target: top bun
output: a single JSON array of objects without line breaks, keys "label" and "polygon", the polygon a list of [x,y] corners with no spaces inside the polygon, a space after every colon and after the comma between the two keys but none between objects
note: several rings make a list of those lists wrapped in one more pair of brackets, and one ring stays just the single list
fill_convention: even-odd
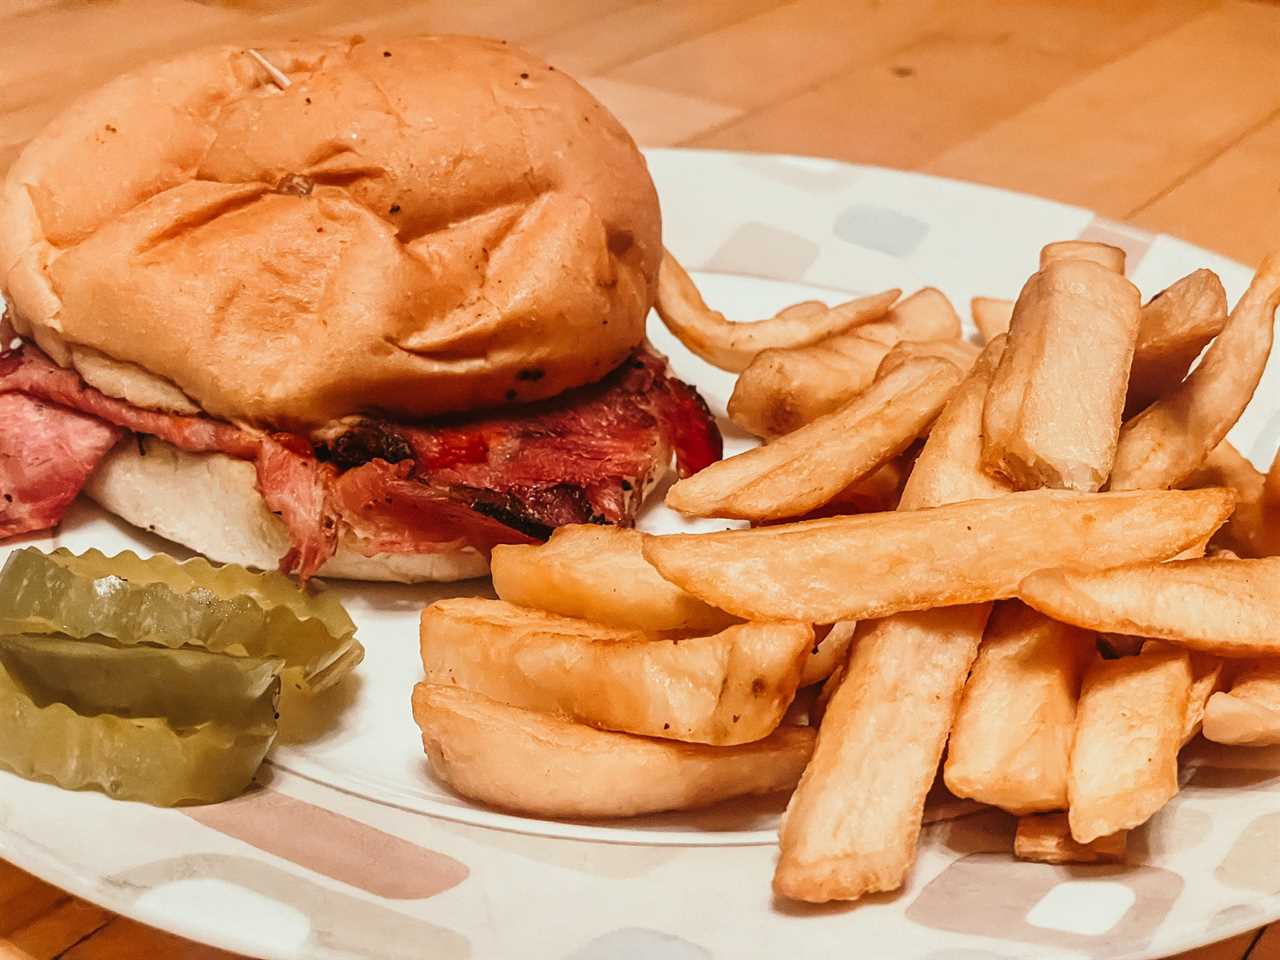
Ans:
[{"label": "top bun", "polygon": [[208,413],[245,423],[301,430],[360,411],[409,418],[548,397],[604,376],[641,341],[661,255],[660,208],[644,160],[620,123],[573,79],[504,42],[447,36],[383,41],[308,41],[258,51],[291,82],[284,90],[245,48],[211,47],[122,76],[69,108],[28,145],[7,176],[0,215],[0,273],[19,330],[101,390],[148,407]]}]

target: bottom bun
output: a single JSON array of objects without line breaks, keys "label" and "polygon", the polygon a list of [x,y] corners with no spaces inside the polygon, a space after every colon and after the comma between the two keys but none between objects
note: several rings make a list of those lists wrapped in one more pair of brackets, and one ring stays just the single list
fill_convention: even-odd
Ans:
[{"label": "bottom bun", "polygon": [[[256,472],[252,463],[221,454],[190,454],[151,436],[139,442],[122,442],[102,461],[83,490],[96,503],[132,524],[191,548],[212,560],[274,570],[291,545],[284,524],[269,511],[256,488]],[[397,582],[454,581],[488,575],[488,559],[473,548],[430,554],[382,554],[367,558],[340,541],[336,554],[326,562],[317,575],[337,578]]]}]

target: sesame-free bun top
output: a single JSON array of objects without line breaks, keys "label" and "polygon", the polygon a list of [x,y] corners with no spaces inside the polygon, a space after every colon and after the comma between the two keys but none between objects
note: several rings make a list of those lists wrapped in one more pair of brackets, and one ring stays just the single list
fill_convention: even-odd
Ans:
[{"label": "sesame-free bun top", "polygon": [[644,160],[620,123],[573,79],[509,44],[475,38],[435,36],[393,40],[315,40],[258,49],[291,83],[284,89],[246,48],[210,47],[124,75],[70,107],[30,143],[7,175],[0,214],[0,274],[18,330],[104,391],[149,407],[206,412],[245,423],[302,429],[360,411],[409,418],[548,397],[603,376],[641,341],[661,255],[660,208]]}]

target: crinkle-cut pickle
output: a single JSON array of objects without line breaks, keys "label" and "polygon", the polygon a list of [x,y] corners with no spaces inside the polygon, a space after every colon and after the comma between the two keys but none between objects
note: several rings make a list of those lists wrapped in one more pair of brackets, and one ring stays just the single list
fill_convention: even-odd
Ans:
[{"label": "crinkle-cut pickle", "polygon": [[265,726],[274,721],[279,696],[281,660],[229,656],[196,649],[171,650],[148,645],[119,646],[102,638],[77,639],[53,634],[0,636],[0,664],[38,707],[60,701],[84,717],[110,713],[122,717],[163,717],[178,730],[214,721],[235,725]]},{"label": "crinkle-cut pickle", "polygon": [[32,547],[13,552],[0,574],[0,633],[60,633],[79,638],[101,635],[125,644],[142,643],[174,648],[190,645],[239,656],[283,658],[290,677],[312,693],[337,683],[363,659],[364,649],[356,640],[354,624],[334,595],[305,593],[281,573],[256,573],[235,565],[217,566],[199,557],[181,563],[163,554],[143,559],[128,550],[110,558],[96,549],[77,556],[64,548],[46,554]]},{"label": "crinkle-cut pickle", "polygon": [[249,718],[234,724],[214,720],[181,729],[162,717],[83,716],[61,701],[38,705],[4,667],[0,665],[0,765],[26,778],[49,781],[68,789],[96,788],[117,799],[140,801],[163,806],[224,801],[242,793],[261,764],[277,732],[273,713],[269,722]]}]

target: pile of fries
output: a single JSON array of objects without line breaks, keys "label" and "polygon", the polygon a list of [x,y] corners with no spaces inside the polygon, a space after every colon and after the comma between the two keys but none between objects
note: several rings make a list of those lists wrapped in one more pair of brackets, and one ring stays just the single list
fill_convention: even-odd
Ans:
[{"label": "pile of fries", "polygon": [[674,333],[704,360],[740,374],[728,412],[767,443],[674,484],[666,502],[689,516],[748,519],[752,528],[664,537],[602,527],[564,527],[543,546],[498,546],[492,556],[496,600],[441,600],[422,613],[424,682],[414,692],[414,709],[434,772],[465,796],[509,810],[546,817],[621,817],[791,789],[773,886],[778,895],[804,901],[850,900],[901,886],[914,859],[927,793],[936,788],[1018,816],[1014,855],[1054,863],[1124,860],[1127,837],[1178,792],[1178,752],[1195,736],[1239,746],[1280,744],[1280,555],[1280,458],[1265,477],[1224,439],[1253,396],[1269,356],[1280,293],[1280,254],[1267,259],[1231,313],[1217,276],[1198,270],[1142,305],[1117,248],[1072,240],[1047,246],[1015,304],[983,297],[971,304],[984,347],[962,341],[959,317],[940,291],[887,292],[836,306],[802,302],[758,323],[734,323],[706,306],[689,277],[669,254],[662,265],[657,310]]}]

